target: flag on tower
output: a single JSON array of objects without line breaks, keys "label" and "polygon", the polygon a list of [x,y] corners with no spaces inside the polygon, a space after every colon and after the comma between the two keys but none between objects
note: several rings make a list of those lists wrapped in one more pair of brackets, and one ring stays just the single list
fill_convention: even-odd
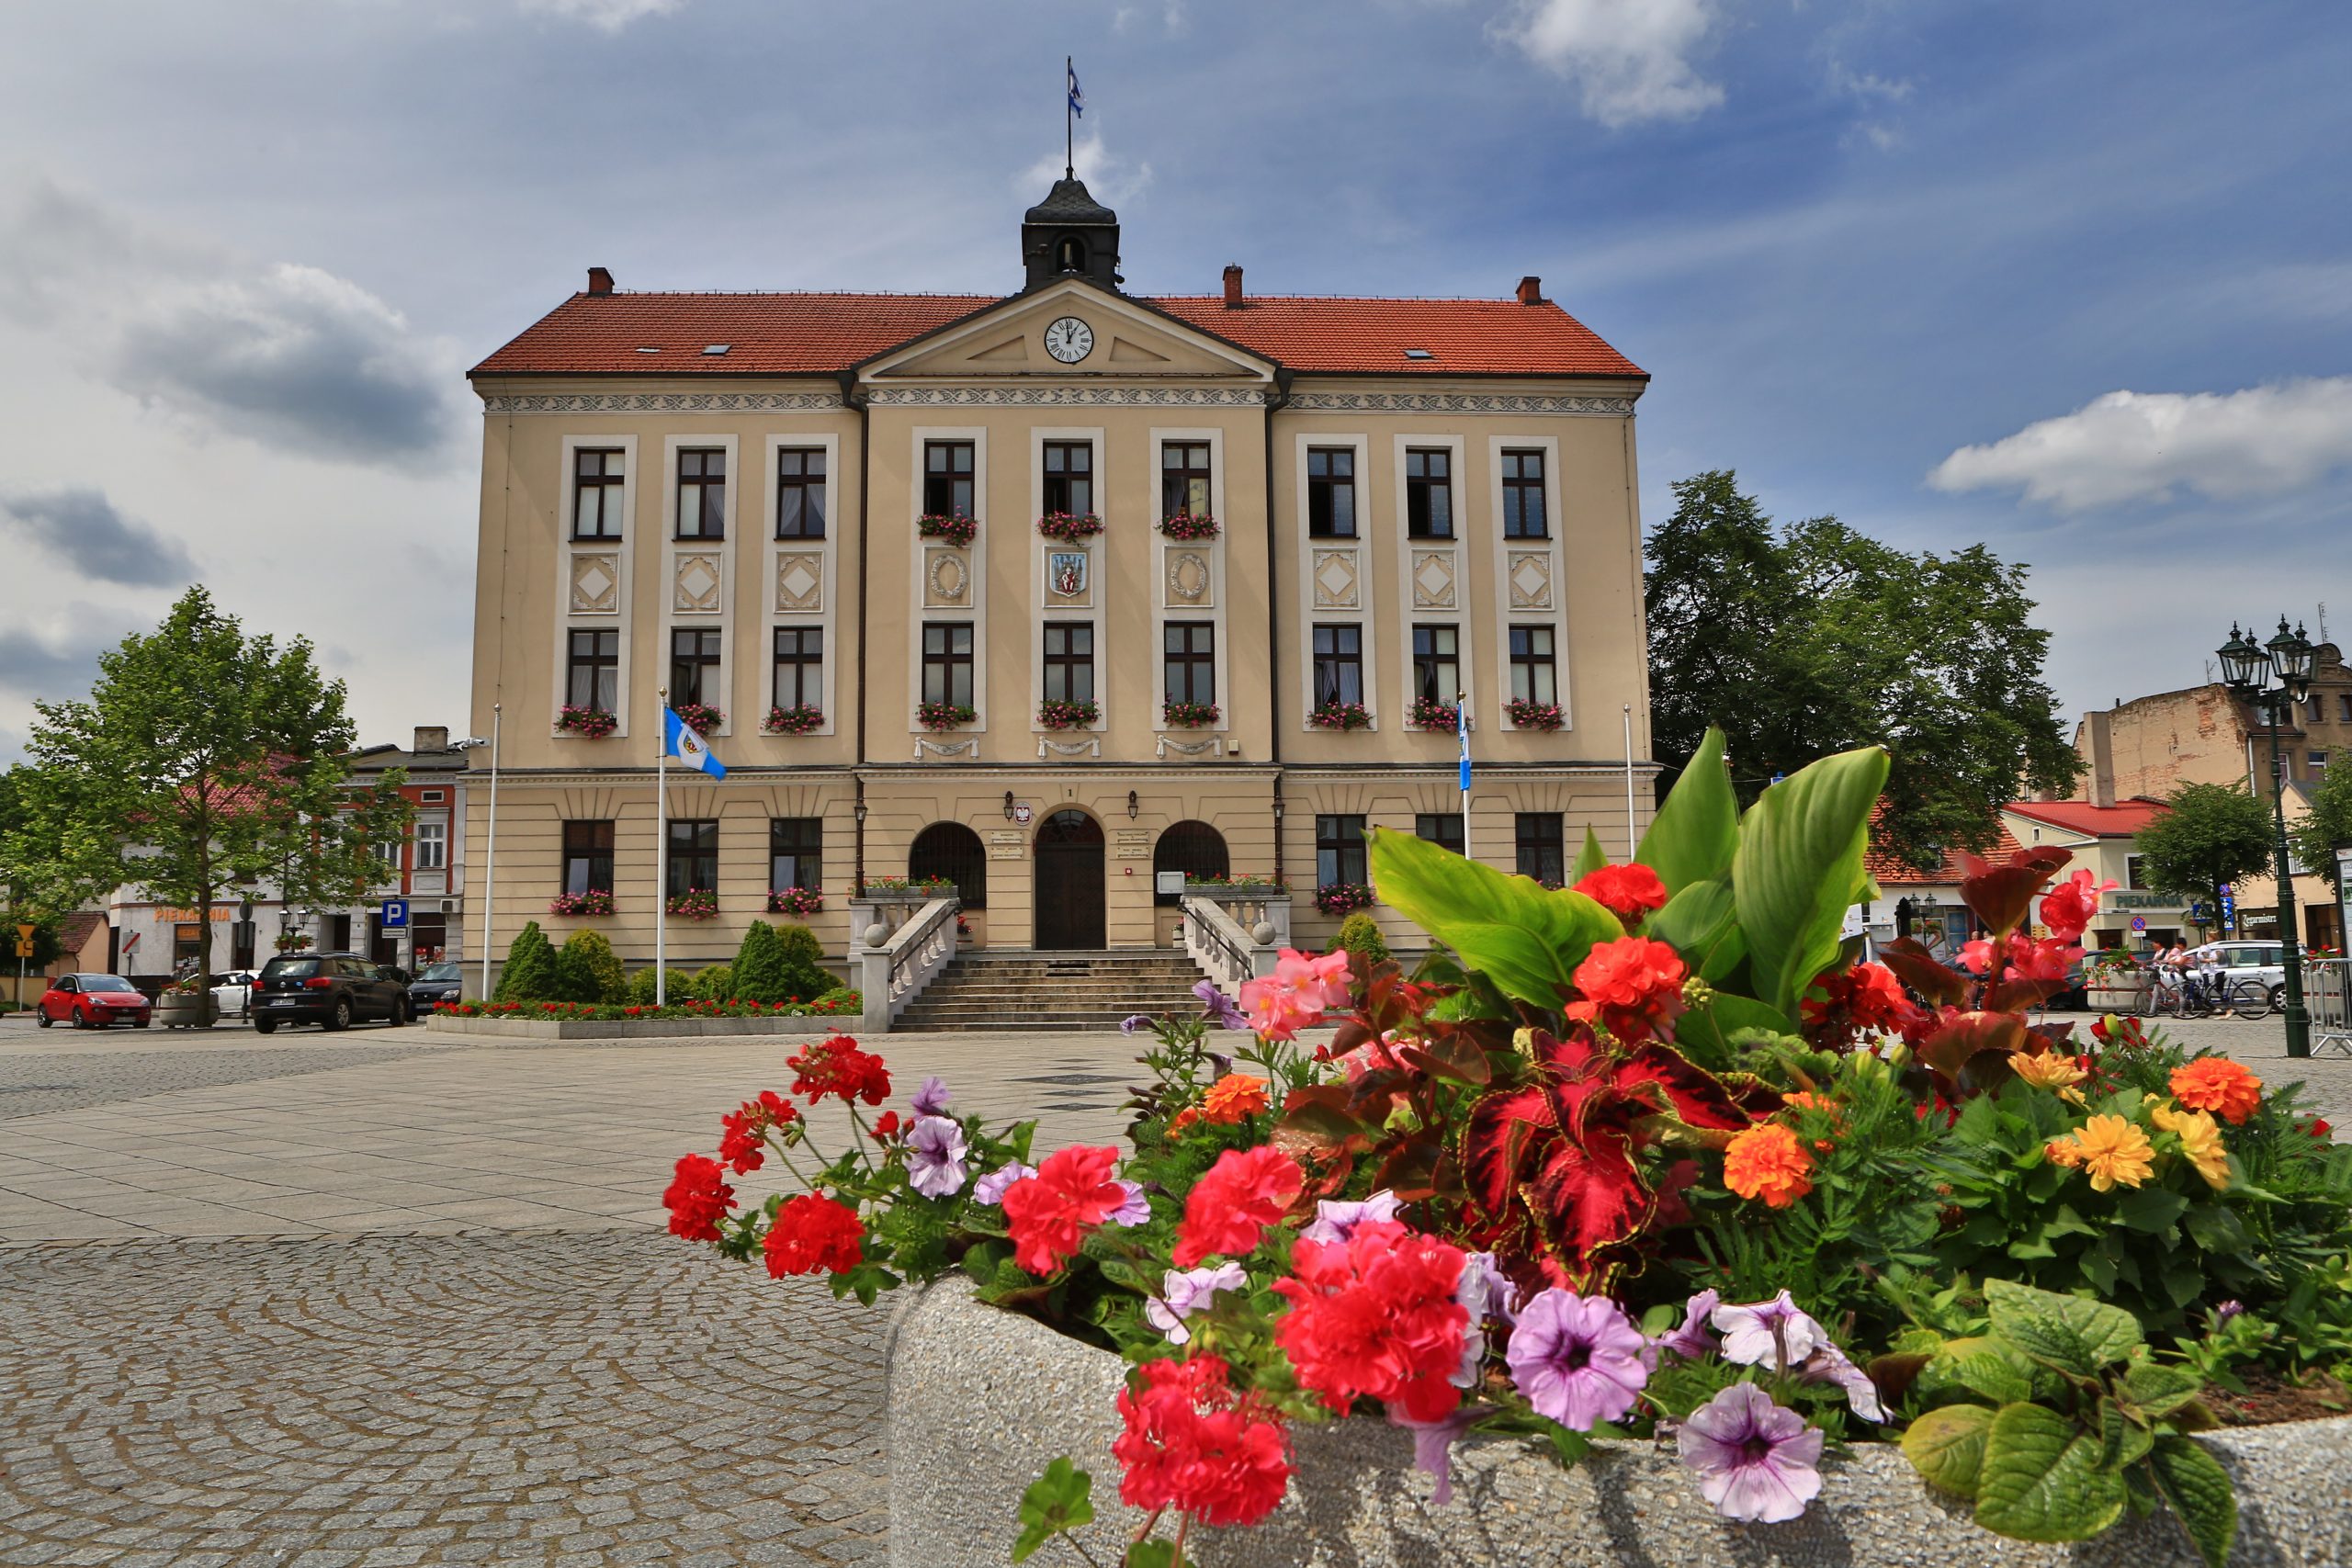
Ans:
[{"label": "flag on tower", "polygon": [[1071,112],[1082,118],[1084,111],[1084,99],[1080,83],[1075,73],[1073,62],[1066,58],[1067,90],[1069,108]]},{"label": "flag on tower", "polygon": [[697,734],[672,709],[664,708],[665,754],[677,757],[690,766],[699,769],[716,779],[724,779],[727,771]]}]

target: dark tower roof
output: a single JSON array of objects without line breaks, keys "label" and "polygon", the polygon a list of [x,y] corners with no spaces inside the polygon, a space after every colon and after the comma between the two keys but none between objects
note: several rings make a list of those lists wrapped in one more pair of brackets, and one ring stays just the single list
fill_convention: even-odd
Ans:
[{"label": "dark tower roof", "polygon": [[1066,177],[1056,182],[1047,197],[1024,214],[1023,224],[1117,225],[1116,214],[1092,198],[1083,182],[1074,177]]},{"label": "dark tower roof", "polygon": [[1119,225],[1115,212],[1096,201],[1082,182],[1072,175],[1057,181],[1046,199],[1025,212],[1022,227],[1022,244],[1026,287],[1035,288],[1073,272],[1114,289],[1123,280],[1118,272]]}]

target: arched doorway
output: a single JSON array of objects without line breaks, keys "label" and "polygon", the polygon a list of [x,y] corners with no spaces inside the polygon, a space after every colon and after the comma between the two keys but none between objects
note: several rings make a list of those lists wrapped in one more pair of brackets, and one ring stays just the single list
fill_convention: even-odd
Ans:
[{"label": "arched doorway", "polygon": [[1098,823],[1083,811],[1064,807],[1046,816],[1035,838],[1035,947],[1041,949],[1101,949],[1106,945],[1103,834]]},{"label": "arched doorway", "polygon": [[915,883],[940,876],[956,884],[965,909],[984,909],[987,906],[986,860],[984,848],[977,833],[961,823],[939,822],[927,827],[916,837],[910,853],[908,876]]},{"label": "arched doorway", "polygon": [[[1159,873],[1178,871],[1195,880],[1230,875],[1229,853],[1221,834],[1211,825],[1198,820],[1185,820],[1172,824],[1159,836],[1154,848],[1155,891]],[[1155,904],[1162,906],[1181,905],[1182,895],[1155,892]]]}]

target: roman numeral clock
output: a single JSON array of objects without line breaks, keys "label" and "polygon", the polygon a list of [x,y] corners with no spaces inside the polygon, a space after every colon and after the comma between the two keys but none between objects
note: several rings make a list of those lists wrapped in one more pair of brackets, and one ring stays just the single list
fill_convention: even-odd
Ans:
[{"label": "roman numeral clock", "polygon": [[1066,364],[1076,364],[1089,355],[1094,344],[1094,335],[1090,326],[1078,317],[1065,316],[1055,321],[1046,328],[1044,336],[1044,344],[1050,355],[1057,361]]}]

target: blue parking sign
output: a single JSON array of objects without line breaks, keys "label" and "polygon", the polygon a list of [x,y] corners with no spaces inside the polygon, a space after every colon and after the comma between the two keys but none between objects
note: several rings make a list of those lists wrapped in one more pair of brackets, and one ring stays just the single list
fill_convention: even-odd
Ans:
[{"label": "blue parking sign", "polygon": [[385,930],[405,929],[408,924],[409,901],[405,899],[390,899],[382,901],[379,919],[380,927]]}]

